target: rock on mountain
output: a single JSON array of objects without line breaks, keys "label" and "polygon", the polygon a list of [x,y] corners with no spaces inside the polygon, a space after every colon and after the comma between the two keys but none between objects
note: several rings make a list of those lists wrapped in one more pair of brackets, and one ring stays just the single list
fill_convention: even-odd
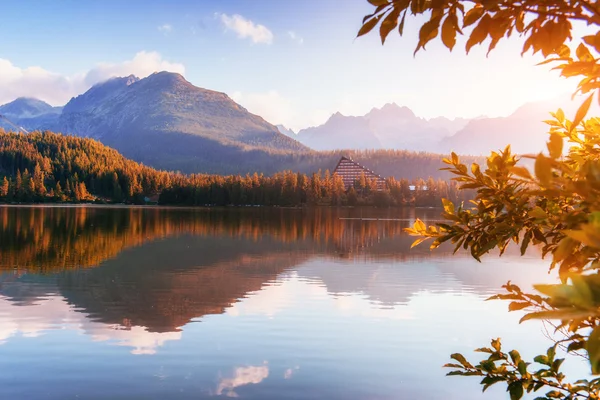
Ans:
[{"label": "rock on mountain", "polygon": [[252,172],[258,170],[270,153],[308,151],[305,147],[296,141],[280,133],[278,129],[260,117],[252,114],[229,98],[226,94],[196,87],[176,73],[159,72],[141,80],[133,76],[112,79],[94,86],[83,94],[70,100],[59,119],[59,131],[97,139],[121,152],[127,157],[159,168],[187,172],[228,173]]},{"label": "rock on mountain", "polygon": [[[54,107],[43,101],[33,98],[20,97],[9,103],[0,106],[0,115],[3,115],[13,123],[27,130],[44,129],[53,129],[57,125],[60,114],[63,107]],[[9,130],[13,128],[4,122],[0,121],[0,127]]]},{"label": "rock on mountain", "polygon": [[302,130],[297,135],[298,140],[304,144],[316,150],[351,149],[400,149],[422,151],[431,151],[431,144],[435,143],[459,130],[467,124],[468,120],[462,119],[451,120],[441,117],[429,120],[418,117],[407,107],[401,107],[393,103],[385,105],[381,108],[375,108],[363,116],[345,116],[338,112],[334,115],[323,125]]}]

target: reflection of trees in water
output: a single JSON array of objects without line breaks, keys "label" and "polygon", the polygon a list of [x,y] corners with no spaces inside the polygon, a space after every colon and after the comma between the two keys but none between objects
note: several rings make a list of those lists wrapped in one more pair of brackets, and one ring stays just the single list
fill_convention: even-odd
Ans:
[{"label": "reflection of trees in water", "polygon": [[[426,249],[409,250],[412,239],[401,232],[411,221],[339,219],[361,217],[361,210],[198,210],[140,208],[0,208],[1,264],[10,270],[0,275],[0,293],[14,304],[30,306],[40,299],[59,293],[74,308],[86,314],[88,319],[126,329],[141,325],[151,332],[173,331],[195,318],[220,313],[252,292],[259,291],[285,271],[296,267],[299,278],[322,282],[332,294],[366,294],[374,307],[388,307],[408,302],[419,291],[461,290],[465,282],[477,291],[487,291],[505,282],[493,278],[493,287],[484,275],[475,273],[479,267],[463,258],[447,265],[433,258],[445,257],[448,253],[430,252]],[[370,211],[369,217],[414,219],[414,214],[401,214],[385,211]],[[351,255],[357,261],[363,256],[368,262],[339,262],[339,254]],[[47,273],[41,274],[30,273],[37,267]],[[390,259],[412,261],[390,264]],[[99,268],[65,268],[79,265]]]},{"label": "reflection of trees in water", "polygon": [[[412,240],[401,231],[414,220],[414,210],[311,209],[307,210],[273,209],[228,209],[224,210],[188,209],[73,207],[69,208],[51,207],[0,207],[0,241],[2,248],[0,255],[0,268],[19,269],[52,270],[76,267],[86,267],[98,265],[104,260],[112,258],[127,248],[138,246],[145,242],[176,235],[186,234],[209,236],[243,237],[258,242],[268,237],[282,243],[310,242],[315,251],[324,251],[343,256],[366,252],[378,246],[386,252],[392,254],[406,253]],[[380,246],[394,238],[394,248]],[[380,220],[360,220],[366,216]],[[435,217],[439,212],[430,210],[430,215]],[[418,250],[413,255],[424,254]]]}]

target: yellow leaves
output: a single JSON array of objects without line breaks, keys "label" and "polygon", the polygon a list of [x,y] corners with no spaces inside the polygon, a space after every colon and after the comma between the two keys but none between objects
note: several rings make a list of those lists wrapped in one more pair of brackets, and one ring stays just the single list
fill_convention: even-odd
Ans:
[{"label": "yellow leaves", "polygon": [[426,230],[426,226],[423,221],[417,218],[415,222],[414,227],[417,231],[418,232],[422,232]]},{"label": "yellow leaves", "polygon": [[546,157],[540,153],[537,157],[535,162],[534,171],[535,169],[535,174],[542,186],[550,186],[553,177],[551,160]]},{"label": "yellow leaves", "polygon": [[565,121],[565,115],[562,109],[560,107],[555,114],[555,116],[560,123],[563,124]]},{"label": "yellow leaves", "polygon": [[[411,228],[405,228],[404,231],[412,236],[421,236],[412,243],[411,248],[412,248],[429,239],[439,237],[441,232],[434,226],[427,227],[425,223],[421,220],[417,218],[415,222]],[[435,244],[431,246],[434,248],[438,246]],[[445,201],[445,210],[448,204]]]},{"label": "yellow leaves", "polygon": [[383,21],[380,26],[380,36],[383,45],[387,37],[392,30],[398,25],[398,21],[400,12],[400,8],[394,8],[386,17]]},{"label": "yellow leaves", "polygon": [[593,47],[596,51],[600,53],[600,31],[594,35],[589,35],[582,38],[585,43]]},{"label": "yellow leaves", "polygon": [[557,133],[553,133],[550,135],[550,139],[547,145],[549,152],[550,156],[554,159],[558,159],[562,156],[563,148],[563,137]]},{"label": "yellow leaves", "polygon": [[452,50],[456,42],[457,25],[456,14],[452,15],[448,15],[444,21],[442,25],[442,41],[445,46],[450,50]]},{"label": "yellow leaves", "polygon": [[476,6],[469,10],[465,15],[463,21],[463,27],[467,27],[478,21],[483,15],[485,10],[484,8],[480,6]]},{"label": "yellow leaves", "polygon": [[491,20],[490,14],[485,14],[480,20],[477,26],[473,30],[466,44],[466,50],[467,54],[474,45],[481,44],[486,38],[488,34]]},{"label": "yellow leaves", "polygon": [[519,12],[516,17],[515,22],[515,27],[518,33],[523,33],[525,29],[524,23],[524,19],[525,13],[523,12]]},{"label": "yellow leaves", "polygon": [[589,62],[594,60],[594,58],[591,54],[588,48],[582,43],[580,43],[577,48],[576,50],[576,54],[579,60],[585,62]]},{"label": "yellow leaves", "polygon": [[547,219],[548,217],[548,215],[541,207],[537,206],[528,212],[528,214],[529,216],[537,219]]},{"label": "yellow leaves", "polygon": [[422,25],[419,32],[419,42],[415,50],[415,54],[422,48],[424,48],[427,43],[433,39],[438,36],[439,25],[441,20],[441,16],[435,16],[437,17],[432,16],[432,17],[429,21]]},{"label": "yellow leaves", "polygon": [[442,199],[443,207],[446,213],[451,214],[453,215],[455,212],[455,207],[453,203],[449,200],[445,198]]},{"label": "yellow leaves", "polygon": [[594,224],[584,224],[577,230],[573,229],[563,230],[562,233],[568,237],[587,246],[598,249],[600,249],[600,231],[599,227]]},{"label": "yellow leaves", "polygon": [[532,180],[533,178],[530,172],[527,168],[515,166],[510,169],[510,172],[517,176],[528,180]]},{"label": "yellow leaves", "polygon": [[565,259],[572,254],[573,250],[577,247],[577,242],[572,239],[568,237],[564,237],[558,244],[556,248],[553,253],[553,259],[555,263],[557,263]]},{"label": "yellow leaves", "polygon": [[388,4],[389,2],[389,0],[367,0],[370,4],[377,7],[378,6],[383,6]]},{"label": "yellow leaves", "polygon": [[383,14],[379,15],[371,18],[364,23],[360,29],[357,35],[357,37],[363,36],[364,35],[370,32],[377,24],[382,17]]},{"label": "yellow leaves", "polygon": [[592,93],[582,104],[577,111],[574,119],[571,126],[570,131],[573,131],[581,122],[589,110],[592,101],[593,95]]}]

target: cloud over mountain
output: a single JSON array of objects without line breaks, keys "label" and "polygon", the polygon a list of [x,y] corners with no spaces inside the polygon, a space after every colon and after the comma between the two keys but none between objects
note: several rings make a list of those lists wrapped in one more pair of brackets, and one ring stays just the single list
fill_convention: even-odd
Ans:
[{"label": "cloud over mountain", "polygon": [[185,73],[185,68],[182,64],[165,61],[160,54],[156,52],[139,51],[132,59],[117,63],[100,63],[86,72],[69,75],[63,75],[50,71],[38,66],[22,67],[15,65],[9,60],[0,58],[0,104],[11,101],[18,97],[34,97],[54,105],[63,105],[73,97],[85,91],[95,84],[117,76],[126,76],[132,74],[142,78],[158,71],[165,71],[181,73]]}]

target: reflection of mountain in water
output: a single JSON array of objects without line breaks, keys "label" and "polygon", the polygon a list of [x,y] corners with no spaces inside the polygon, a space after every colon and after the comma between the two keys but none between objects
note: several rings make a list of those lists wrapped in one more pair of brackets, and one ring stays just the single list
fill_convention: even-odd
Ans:
[{"label": "reflection of mountain in water", "polygon": [[547,265],[534,258],[516,259],[510,256],[508,260],[501,262],[501,269],[497,263],[492,267],[486,264],[481,264],[463,255],[450,260],[431,257],[430,261],[424,260],[417,262],[412,261],[397,263],[382,261],[371,263],[367,265],[356,263],[347,264],[325,259],[312,259],[296,267],[298,276],[303,279],[322,282],[333,295],[357,294],[365,295],[376,307],[389,307],[408,303],[412,297],[422,291],[435,292],[447,292],[474,291],[482,295],[487,295],[497,292],[503,284],[510,280],[524,288],[530,288],[535,283],[539,283],[544,280],[544,273],[547,269]]},{"label": "reflection of mountain in water", "polygon": [[257,291],[267,282],[275,279],[280,273],[305,259],[305,254],[296,252],[288,246],[279,245],[274,250],[272,241],[257,243],[242,238],[223,240],[215,237],[201,238],[186,235],[178,238],[170,238],[124,252],[116,259],[107,261],[98,268],[85,270],[78,273],[59,274],[56,280],[59,291],[69,302],[89,314],[92,319],[111,324],[119,323],[125,326],[140,325],[157,332],[172,331],[186,324],[192,319],[211,314],[219,314],[250,292]]},{"label": "reflection of mountain in water", "polygon": [[[119,330],[143,330],[148,334],[176,331],[192,320],[211,314],[219,314],[253,292],[258,291],[285,271],[294,268],[302,279],[322,282],[331,294],[362,294],[367,296],[374,307],[386,307],[405,303],[421,291],[460,291],[465,288],[487,294],[514,276],[524,276],[522,271],[530,261],[505,263],[501,270],[480,265],[463,255],[448,261],[449,248],[431,253],[426,247],[408,251],[413,239],[401,232],[414,218],[414,213],[398,210],[373,212],[377,220],[340,219],[366,217],[367,210],[212,210],[105,208],[1,208],[0,241],[2,245],[0,264],[7,272],[0,275],[0,295],[15,306],[34,307],[59,294],[73,309],[84,315],[89,323],[101,323]],[[530,275],[539,279],[539,268]]]}]

